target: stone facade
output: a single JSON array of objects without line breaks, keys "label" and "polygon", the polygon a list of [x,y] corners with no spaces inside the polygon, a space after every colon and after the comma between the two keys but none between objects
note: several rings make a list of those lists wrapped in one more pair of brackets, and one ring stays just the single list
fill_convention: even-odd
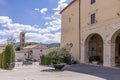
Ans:
[{"label": "stone facade", "polygon": [[22,60],[23,61],[27,58],[28,58],[29,55],[29,58],[33,58],[31,59],[39,61],[40,60],[40,56],[44,55],[42,54],[47,54],[48,50],[48,47],[45,45],[41,43],[38,44],[25,47],[20,51],[16,51],[16,62],[18,60]]},{"label": "stone facade", "polygon": [[0,44],[0,53],[2,53],[5,48],[7,44]]},{"label": "stone facade", "polygon": [[104,52],[103,50],[104,58],[104,64],[102,65],[107,66],[115,66],[115,62],[114,64],[115,60],[115,49],[114,51],[115,44],[116,43],[112,42],[112,39],[114,35],[118,30],[119,32],[120,27],[120,23],[114,23],[116,24],[112,24],[104,26],[97,28],[89,29],[81,32],[81,57],[82,55],[81,60],[82,63],[86,63],[85,56],[85,50],[86,46],[85,48],[85,42],[88,36],[92,35],[93,34],[98,34],[102,37],[103,41],[104,49],[103,48]]},{"label": "stone facade", "polygon": [[20,32],[20,48],[22,49],[25,45],[25,32]]},{"label": "stone facade", "polygon": [[32,52],[31,56],[33,60],[38,60],[39,61],[40,60],[40,56],[44,55],[42,54],[47,54],[48,50],[48,47],[45,45],[41,43],[39,43],[39,44],[25,47],[23,48],[27,53],[27,55],[29,51],[33,51]]},{"label": "stone facade", "polygon": [[[100,40],[98,40],[97,39],[95,48],[97,48],[96,53],[98,53],[100,52],[99,47],[103,47],[101,48],[102,50],[101,55],[103,55],[101,59],[103,60],[102,64],[109,67],[117,65],[116,64],[116,58],[120,57],[120,45],[119,41],[120,29],[120,1],[118,0],[95,0],[97,1],[93,4],[90,3],[91,0],[73,0],[66,8],[61,11],[62,17],[62,25],[61,44],[62,46],[66,44],[67,43],[73,43],[72,54],[73,56],[78,62],[83,63],[89,63],[89,56],[90,42],[92,38],[94,35],[98,35],[101,39],[101,45],[103,45],[104,46],[100,46]],[[92,14],[94,13],[96,14],[95,19],[95,23],[93,24],[91,24],[91,14]],[[118,37],[118,42],[117,40]]]}]

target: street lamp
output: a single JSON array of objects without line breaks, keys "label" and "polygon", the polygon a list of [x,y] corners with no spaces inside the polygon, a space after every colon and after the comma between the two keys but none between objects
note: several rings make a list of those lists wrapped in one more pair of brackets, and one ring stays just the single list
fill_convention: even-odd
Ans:
[{"label": "street lamp", "polygon": [[[14,45],[14,43],[16,40],[12,38],[8,38],[7,41],[8,44]],[[12,52],[10,48],[10,54],[11,52],[10,57],[10,66],[8,67],[12,68],[12,63],[13,65],[12,60]]]},{"label": "street lamp", "polygon": [[13,45],[16,40],[12,38],[8,38],[7,41],[8,44],[12,44]]}]

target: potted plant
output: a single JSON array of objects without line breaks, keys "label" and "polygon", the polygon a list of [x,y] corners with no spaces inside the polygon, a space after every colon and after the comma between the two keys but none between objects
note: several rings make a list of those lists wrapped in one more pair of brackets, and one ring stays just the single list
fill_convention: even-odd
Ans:
[{"label": "potted plant", "polygon": [[66,58],[71,56],[69,55],[71,54],[70,51],[70,47],[68,46],[64,46],[66,47],[59,47],[53,48],[49,50],[48,55],[51,60],[51,62],[53,65],[55,69],[60,70],[65,66],[66,62]]},{"label": "potted plant", "polygon": [[100,56],[92,56],[93,60],[92,58],[92,63],[96,65],[97,64],[99,64],[100,60]]}]

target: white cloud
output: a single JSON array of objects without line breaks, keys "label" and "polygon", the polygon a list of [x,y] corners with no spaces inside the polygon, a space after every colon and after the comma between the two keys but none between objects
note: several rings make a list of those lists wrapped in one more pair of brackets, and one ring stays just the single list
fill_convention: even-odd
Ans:
[{"label": "white cloud", "polygon": [[47,43],[60,42],[59,38],[55,38],[58,37],[54,35],[58,35],[57,33],[59,32],[53,33],[51,32],[56,31],[60,29],[60,26],[56,26],[59,24],[59,20],[57,21],[53,21],[45,24],[50,24],[49,26],[45,28],[41,28],[37,25],[32,25],[34,26],[28,25],[27,25],[16,23],[13,22],[12,19],[8,18],[10,17],[4,16],[0,16],[0,23],[1,27],[5,28],[6,29],[0,30],[0,43],[5,43],[6,41],[5,39],[9,38],[7,37],[12,37],[16,38],[16,41],[19,41],[19,34],[21,31],[25,31],[26,33],[26,40],[27,42],[30,41],[40,42]]},{"label": "white cloud", "polygon": [[[61,17],[59,13],[59,11],[65,7],[67,5],[66,0],[60,0],[58,1],[58,5],[57,7],[52,10],[54,10],[54,14],[49,16],[47,15],[48,16],[43,18],[48,20],[50,20],[46,22],[45,25],[47,27],[43,28],[39,28],[41,27],[37,25],[28,25],[16,23],[13,22],[12,19],[7,16],[0,16],[0,27],[4,28],[2,29],[4,30],[0,30],[0,43],[5,43],[7,38],[10,37],[16,38],[16,41],[19,42],[19,34],[21,31],[25,31],[26,33],[26,42],[34,42],[32,41],[36,42],[51,43],[56,42],[60,42],[60,38],[61,32],[60,33],[61,27]],[[40,8],[38,8],[33,9],[36,11],[40,11],[43,15],[44,14],[49,10],[46,8],[38,9]]]},{"label": "white cloud", "polygon": [[59,14],[60,10],[67,6],[66,0],[59,0],[58,2],[58,6],[52,10],[56,11],[54,12],[55,13],[48,18],[52,19],[50,21],[45,23],[45,25],[49,26],[47,28],[48,32],[49,30],[52,31],[60,31],[61,27],[61,15]]},{"label": "white cloud", "polygon": [[46,22],[45,25],[48,25],[50,23]]},{"label": "white cloud", "polygon": [[43,8],[39,11],[43,14],[44,14],[49,10],[47,8]]},{"label": "white cloud", "polygon": [[58,4],[57,8],[52,9],[55,11],[60,11],[61,10],[68,5],[66,2],[66,0],[59,0],[58,3]]},{"label": "white cloud", "polygon": [[[58,32],[54,34],[50,33],[43,34],[43,35],[35,33],[26,33],[26,37],[29,43],[30,42],[34,41],[38,42],[49,43],[56,42],[60,42],[60,33]],[[58,38],[58,36],[59,36],[59,37]]]},{"label": "white cloud", "polygon": [[6,23],[11,23],[12,21],[9,17],[1,16],[0,18],[0,22],[1,24]]},{"label": "white cloud", "polygon": [[50,17],[44,17],[44,19],[49,20],[52,18]]},{"label": "white cloud", "polygon": [[38,11],[42,14],[47,14],[45,13],[49,10],[46,8],[41,8],[43,9],[36,8],[33,10]]},{"label": "white cloud", "polygon": [[38,8],[33,9],[36,11],[37,11],[41,10]]},{"label": "white cloud", "polygon": [[67,1],[65,0],[59,0],[59,2],[57,3],[61,4]]}]

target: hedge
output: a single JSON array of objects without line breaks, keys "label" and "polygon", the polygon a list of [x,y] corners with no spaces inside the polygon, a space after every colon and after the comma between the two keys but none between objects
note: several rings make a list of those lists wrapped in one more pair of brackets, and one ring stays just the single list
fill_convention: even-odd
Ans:
[{"label": "hedge", "polygon": [[48,55],[42,55],[41,58],[41,65],[50,65],[51,64],[51,60]]}]

